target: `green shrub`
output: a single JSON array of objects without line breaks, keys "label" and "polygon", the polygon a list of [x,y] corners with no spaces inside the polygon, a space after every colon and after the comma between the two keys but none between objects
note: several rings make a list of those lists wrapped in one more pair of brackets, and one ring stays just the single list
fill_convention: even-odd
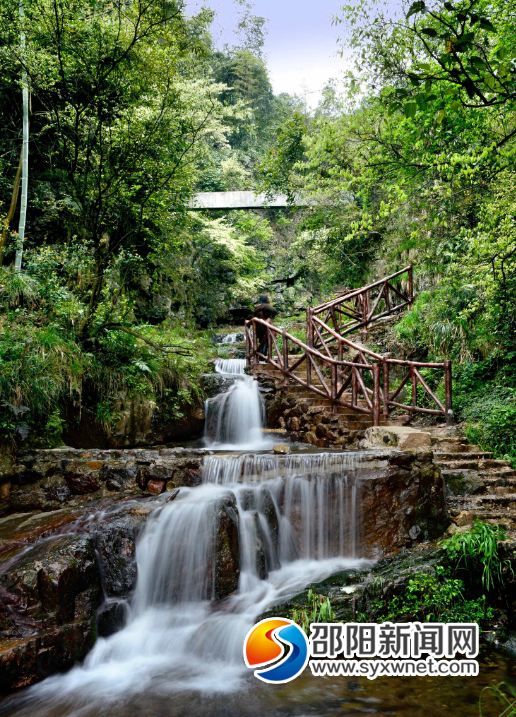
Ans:
[{"label": "green shrub", "polygon": [[510,562],[501,560],[498,553],[498,541],[506,539],[505,531],[501,526],[491,525],[477,520],[470,531],[463,533],[458,533],[440,543],[446,552],[447,556],[451,563],[453,571],[464,570],[474,579],[480,574],[483,587],[488,591],[504,584],[504,568],[509,568],[511,573]]},{"label": "green shrub", "polygon": [[404,594],[393,598],[386,604],[380,598],[372,601],[371,610],[377,622],[427,621],[450,622],[473,622],[482,623],[493,618],[495,612],[486,604],[486,595],[474,600],[466,600],[464,596],[464,584],[462,580],[446,578],[442,568],[437,571],[437,576],[421,573],[410,580]]},{"label": "green shrub", "polygon": [[300,610],[294,609],[291,615],[291,619],[296,623],[308,634],[310,633],[310,624],[322,622],[334,622],[336,617],[331,605],[329,598],[313,592],[310,588],[307,595],[308,604],[308,608],[304,610]]}]

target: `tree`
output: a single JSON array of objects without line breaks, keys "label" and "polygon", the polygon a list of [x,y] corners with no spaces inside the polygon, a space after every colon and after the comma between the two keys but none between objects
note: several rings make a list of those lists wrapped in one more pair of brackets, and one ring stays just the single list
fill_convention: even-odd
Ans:
[{"label": "tree", "polygon": [[193,186],[193,164],[203,137],[220,115],[217,97],[220,87],[211,87],[209,82],[191,79],[196,59],[207,52],[203,31],[212,16],[206,12],[189,22],[184,18],[182,3],[163,0],[116,2],[107,9],[98,5],[77,5],[56,0],[31,0],[25,4],[27,52],[21,52],[16,37],[21,28],[14,0],[2,0],[2,70],[10,79],[10,88],[5,100],[7,104],[22,74],[27,73],[32,91],[33,133],[33,171],[46,178],[57,201],[62,203],[66,217],[66,232],[62,223],[53,227],[56,237],[66,242],[70,236],[86,247],[90,258],[84,290],[87,304],[77,331],[86,339],[94,329],[96,313],[103,296],[106,273],[122,248],[146,255],[160,239],[158,215],[168,206],[182,213]]}]

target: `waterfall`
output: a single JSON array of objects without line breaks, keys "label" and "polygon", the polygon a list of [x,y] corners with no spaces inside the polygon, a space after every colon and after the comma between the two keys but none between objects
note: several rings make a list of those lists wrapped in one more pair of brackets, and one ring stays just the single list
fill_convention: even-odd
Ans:
[{"label": "waterfall", "polygon": [[[135,593],[129,605],[126,627],[107,639],[99,638],[84,663],[64,675],[54,676],[27,691],[27,709],[17,706],[16,717],[52,717],[56,714],[66,714],[70,717],[91,717],[107,710],[117,715],[129,716],[125,706],[173,696],[177,716],[199,712],[199,699],[210,700],[218,693],[247,694],[257,683],[242,662],[243,639],[260,614],[271,606],[340,570],[363,567],[368,561],[360,560],[360,489],[358,456],[319,453],[306,456],[206,456],[203,484],[193,488],[182,488],[172,503],[162,496],[162,506],[153,513],[136,545],[138,578]],[[201,714],[223,714],[218,708]],[[169,714],[165,709],[142,713]]]},{"label": "waterfall", "polygon": [[223,336],[220,343],[224,345],[228,344],[232,344],[245,341],[245,334],[241,333],[230,333]]},{"label": "waterfall", "polygon": [[203,481],[225,485],[242,482],[264,481],[273,479],[279,476],[299,476],[314,477],[334,474],[341,477],[353,472],[364,466],[365,460],[371,452],[349,452],[334,453],[314,453],[278,455],[246,453],[223,456],[205,456],[203,470]]},{"label": "waterfall", "polygon": [[258,382],[244,374],[245,360],[239,359],[218,359],[215,364],[216,371],[235,377],[235,381],[228,391],[209,399],[205,403],[205,443],[213,447],[257,450],[271,446],[271,441],[264,438],[262,429],[264,424],[265,414],[263,403],[260,395]]},{"label": "waterfall", "polygon": [[221,358],[215,360],[215,371],[218,373],[230,375],[232,376],[237,375],[244,375],[244,371],[246,363],[246,359],[219,359]]},{"label": "waterfall", "polygon": [[[242,704],[249,705],[248,695],[259,687],[242,660],[243,638],[264,611],[338,571],[365,566],[369,562],[361,559],[361,522],[360,473],[365,453],[327,452],[282,455],[260,454],[255,451],[270,446],[263,437],[264,409],[257,382],[244,373],[244,360],[218,360],[215,370],[235,378],[230,390],[206,401],[206,442],[210,447],[227,450],[229,454],[205,455],[201,485],[181,488],[172,502],[166,493],[159,497],[161,505],[150,517],[136,543],[137,584],[126,611],[126,627],[108,638],[99,638],[82,666],[77,666],[68,673],[50,678],[26,692],[26,704],[16,704],[15,717],[93,717],[101,712],[126,717],[134,713],[165,715],[226,715],[225,707],[220,707],[216,694],[239,693]],[[270,714],[260,706],[255,715]],[[241,704],[232,714],[242,716]]]}]

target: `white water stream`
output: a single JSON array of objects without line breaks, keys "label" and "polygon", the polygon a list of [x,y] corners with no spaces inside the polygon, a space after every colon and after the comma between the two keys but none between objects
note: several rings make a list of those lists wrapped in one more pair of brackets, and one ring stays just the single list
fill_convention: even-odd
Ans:
[{"label": "white water stream", "polygon": [[[186,717],[196,714],[227,714],[217,701],[217,695],[242,695],[245,690],[263,689],[245,666],[242,657],[243,638],[261,613],[271,606],[340,570],[358,567],[368,562],[360,559],[360,492],[355,470],[360,462],[356,454],[320,454],[280,456],[241,453],[206,457],[201,486],[181,489],[176,499],[162,506],[151,516],[136,546],[138,577],[135,593],[129,605],[126,627],[107,639],[99,638],[84,663],[66,674],[52,677],[27,691],[13,714],[26,717],[83,717],[143,714],[136,706],[163,698],[165,706],[152,715]],[[254,380],[238,379],[233,388],[219,399],[215,439],[235,442],[240,449],[248,439],[248,430],[261,430],[262,410]],[[227,568],[218,566],[221,537],[236,550],[238,590],[223,600],[217,600],[221,582],[230,578]]]},{"label": "white water stream", "polygon": [[217,372],[231,377],[235,379],[233,384],[228,391],[207,400],[205,404],[206,423],[205,428],[205,442],[209,447],[222,450],[261,450],[272,447],[274,440],[264,435],[263,428],[265,413],[263,402],[260,395],[258,382],[244,373],[245,359],[218,359],[214,365]]}]

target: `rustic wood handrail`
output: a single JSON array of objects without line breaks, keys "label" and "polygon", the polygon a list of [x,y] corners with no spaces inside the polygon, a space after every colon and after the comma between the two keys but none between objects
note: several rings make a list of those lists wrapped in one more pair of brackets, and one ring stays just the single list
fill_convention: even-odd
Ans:
[{"label": "rustic wood handrail", "polygon": [[[319,346],[323,344],[324,337],[329,335],[325,332],[319,333],[314,325],[314,319],[318,318],[320,314],[325,314],[324,323],[332,322],[335,330],[340,337],[363,328],[367,328],[371,323],[411,305],[413,301],[413,265],[409,265],[389,276],[356,290],[345,293],[334,299],[313,308],[307,308],[307,344],[311,346]],[[391,281],[407,273],[408,291],[405,293]],[[383,311],[378,311],[383,300],[385,307]],[[382,287],[374,297],[372,291]],[[333,335],[327,342],[331,343],[336,340]],[[343,316],[349,321],[344,321]]]},{"label": "rustic wood handrail", "polygon": [[[366,324],[386,314],[373,315],[383,293],[390,312],[412,303],[412,265],[389,277],[308,311],[307,338],[306,343],[267,321],[257,318],[245,322],[246,348],[246,361],[248,368],[258,365],[261,359],[268,363],[284,375],[283,386],[287,388],[291,379],[320,396],[330,399],[334,410],[340,405],[371,416],[373,425],[379,426],[381,418],[388,421],[391,408],[400,408],[413,413],[421,413],[445,417],[447,425],[453,424],[451,362],[421,362],[396,359],[376,353],[351,341],[339,332],[340,323],[332,328],[319,315],[339,301],[361,296],[372,288],[383,285],[372,311],[368,311]],[[407,303],[390,308],[388,294],[388,281],[409,272],[409,290],[407,298],[396,290]],[[444,402],[440,400],[419,369],[443,370],[445,394]],[[257,333],[258,325],[266,329],[267,355],[259,351]],[[404,366],[409,370],[396,387],[392,387],[392,369],[402,370]],[[408,383],[411,390],[411,404],[406,404],[395,400]],[[294,372],[304,361],[306,366],[306,380]],[[344,360],[344,351],[350,349],[356,353],[352,360]],[[289,344],[296,346],[302,352],[293,356],[289,355]],[[418,389],[422,390],[421,395],[432,408],[427,405],[418,405]],[[342,397],[347,388],[351,391],[351,400],[347,401]],[[281,337],[281,349],[277,338]]]}]

